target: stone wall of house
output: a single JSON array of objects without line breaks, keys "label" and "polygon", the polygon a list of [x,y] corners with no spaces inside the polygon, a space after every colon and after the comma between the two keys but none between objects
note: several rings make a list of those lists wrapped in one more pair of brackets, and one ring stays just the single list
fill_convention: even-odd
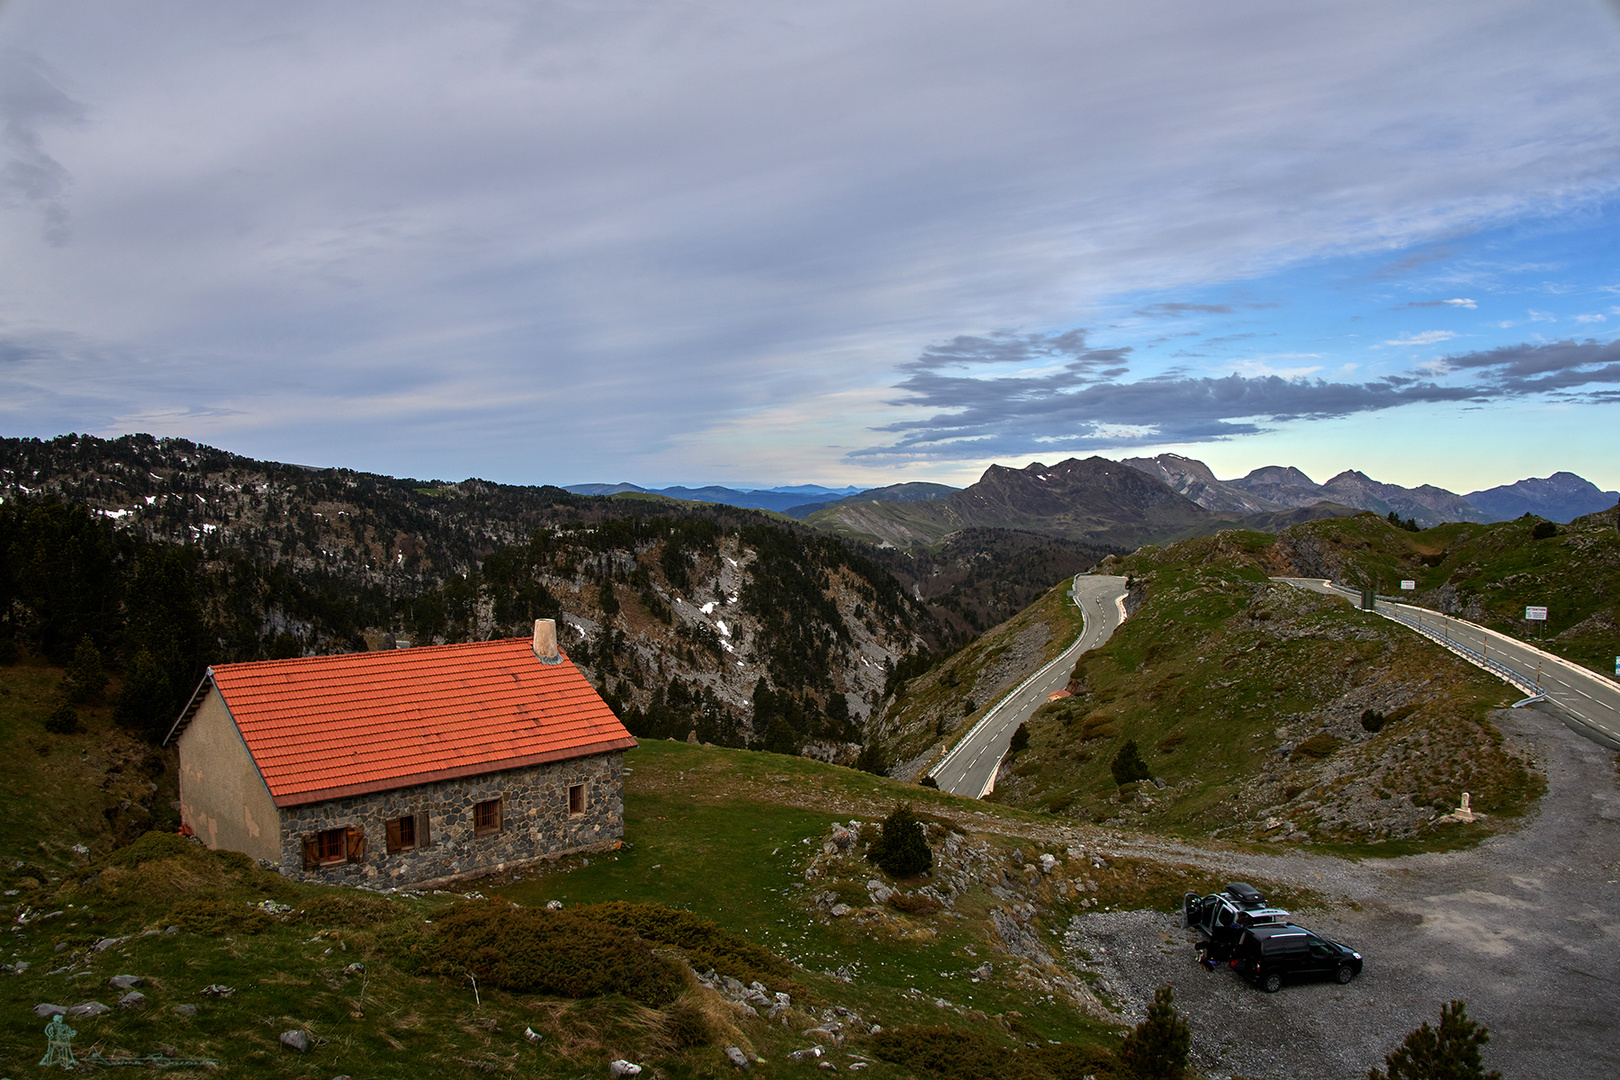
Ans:
[{"label": "stone wall of house", "polygon": [[[300,880],[383,888],[498,871],[549,856],[604,846],[623,836],[622,752],[604,754],[281,810],[281,873]],[[304,870],[304,839],[313,833],[357,827],[365,832],[364,858],[324,864],[312,871]],[[429,819],[429,843],[392,854],[387,851],[387,821],[426,812]],[[494,799],[502,799],[501,830],[477,836],[474,827],[474,805]],[[570,788],[585,786],[584,811],[570,813]]]}]

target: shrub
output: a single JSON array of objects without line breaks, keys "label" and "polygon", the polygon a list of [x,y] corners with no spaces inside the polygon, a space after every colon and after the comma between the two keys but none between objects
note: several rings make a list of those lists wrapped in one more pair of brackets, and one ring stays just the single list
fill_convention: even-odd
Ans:
[{"label": "shrub", "polygon": [[1383,713],[1368,708],[1361,714],[1360,723],[1364,730],[1371,733],[1378,733],[1388,720]]},{"label": "shrub", "polygon": [[1185,729],[1181,728],[1176,728],[1163,737],[1157,744],[1158,753],[1165,754],[1173,752],[1187,737]]},{"label": "shrub", "polygon": [[1408,1035],[1402,1046],[1386,1056],[1386,1073],[1374,1068],[1368,1074],[1369,1080],[1428,1080],[1433,1077],[1448,1080],[1502,1080],[1499,1071],[1484,1072],[1481,1051],[1490,1038],[1484,1026],[1467,1019],[1463,1001],[1456,1000],[1443,1007],[1438,1031],[1425,1022]]},{"label": "shrub", "polygon": [[393,921],[407,913],[404,907],[391,898],[350,890],[345,890],[309,899],[300,906],[300,914],[314,924],[321,926],[373,926]]},{"label": "shrub", "polygon": [[69,701],[64,700],[45,718],[44,729],[52,734],[67,735],[78,734],[84,730],[80,716]]},{"label": "shrub", "polygon": [[897,910],[909,915],[922,916],[936,913],[944,907],[941,902],[929,896],[917,894],[904,894],[896,892],[890,898],[890,904]]},{"label": "shrub", "polygon": [[1003,1077],[1009,1075],[1009,1052],[977,1032],[947,1027],[920,1027],[902,1026],[882,1031],[871,1039],[872,1052],[881,1059],[899,1065],[907,1071],[925,1072],[949,1080],[978,1080],[985,1077]]},{"label": "shrub", "polygon": [[88,702],[98,698],[106,688],[109,678],[105,670],[101,655],[89,635],[84,634],[76,649],[73,661],[69,665],[63,687],[69,700],[79,703]]},{"label": "shrub", "polygon": [[1296,747],[1295,752],[1314,759],[1323,759],[1335,752],[1342,744],[1341,740],[1325,731],[1312,736],[1303,741]]},{"label": "shrub", "polygon": [[930,775],[925,775],[919,782],[921,786],[938,790],[938,784],[936,779]]},{"label": "shrub", "polygon": [[455,904],[438,921],[423,945],[429,958],[420,969],[456,978],[470,972],[484,985],[515,992],[552,994],[573,999],[616,993],[654,1007],[673,1000],[681,988],[680,976],[631,931],[567,912],[522,908],[494,900]]},{"label": "shrub", "polygon": [[1110,763],[1110,770],[1117,785],[1124,785],[1131,782],[1150,779],[1151,773],[1141,756],[1134,739],[1128,739],[1114,756]]},{"label": "shrub", "polygon": [[867,857],[892,876],[898,878],[910,877],[930,869],[933,864],[933,856],[925,837],[922,823],[916,816],[908,803],[900,803],[883,821],[879,838],[869,848]]},{"label": "shrub", "polygon": [[1124,1040],[1116,1052],[1116,1056],[1126,1075],[1137,1080],[1181,1080],[1186,1076],[1190,1037],[1189,1026],[1173,1005],[1173,988],[1167,984],[1156,989],[1154,1003],[1148,1007],[1147,1016]]},{"label": "shrub", "polygon": [[1531,531],[1532,539],[1537,540],[1547,539],[1558,535],[1559,530],[1552,521],[1538,521]]},{"label": "shrub", "polygon": [[1055,814],[1060,813],[1073,805],[1076,799],[1071,795],[1066,794],[1055,797],[1048,801],[1047,806],[1047,812]]},{"label": "shrub", "polygon": [[1026,723],[1020,723],[1010,739],[1009,753],[1016,754],[1028,748],[1030,741],[1030,734]]},{"label": "shrub", "polygon": [[169,910],[168,921],[184,930],[201,935],[214,936],[229,933],[257,934],[265,932],[275,924],[275,918],[245,900],[227,900],[216,898],[199,898],[180,901]]},{"label": "shrub", "polygon": [[793,987],[795,969],[787,962],[768,950],[724,929],[717,924],[692,913],[655,904],[638,904],[616,901],[573,908],[574,915],[632,931],[648,942],[680,949],[697,970],[712,969],[745,982],[760,981],[779,989]]},{"label": "shrub", "polygon": [[890,763],[882,749],[877,743],[873,742],[863,746],[855,762],[855,769],[875,775],[887,776]]}]

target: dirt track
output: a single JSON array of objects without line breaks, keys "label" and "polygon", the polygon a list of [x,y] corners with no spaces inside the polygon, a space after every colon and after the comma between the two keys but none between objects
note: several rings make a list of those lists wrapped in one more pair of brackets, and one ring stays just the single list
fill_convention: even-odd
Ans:
[{"label": "dirt track", "polygon": [[1297,922],[1363,952],[1367,969],[1353,984],[1294,984],[1271,996],[1254,989],[1228,971],[1206,972],[1191,962],[1193,937],[1173,917],[1147,912],[1087,914],[1071,924],[1091,962],[1075,966],[1101,974],[1105,989],[1129,1011],[1142,1012],[1156,986],[1169,981],[1193,1027],[1193,1062],[1211,1077],[1361,1078],[1423,1020],[1436,1021],[1443,1002],[1459,998],[1492,1035],[1484,1060],[1508,1079],[1620,1077],[1620,806],[1614,754],[1576,735],[1549,714],[1526,710],[1499,712],[1494,719],[1505,734],[1531,748],[1550,785],[1536,816],[1515,832],[1494,838],[1474,850],[1358,863],[1309,855],[1227,856],[1214,863],[1204,851],[1159,841],[1119,846],[1121,853],[1153,854],[1217,867],[1235,881],[1248,874],[1307,885],[1337,899],[1325,910],[1298,913]]}]

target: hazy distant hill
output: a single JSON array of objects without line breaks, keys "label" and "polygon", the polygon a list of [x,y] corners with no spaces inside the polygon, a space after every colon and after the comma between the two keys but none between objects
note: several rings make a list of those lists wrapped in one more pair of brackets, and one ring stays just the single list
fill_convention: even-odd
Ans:
[{"label": "hazy distant hill", "polygon": [[1484,514],[1488,521],[1505,521],[1530,513],[1560,523],[1572,521],[1577,517],[1615,507],[1620,500],[1620,493],[1613,491],[1601,491],[1592,483],[1572,473],[1561,471],[1544,478],[1528,478],[1515,483],[1469,493],[1466,498]]},{"label": "hazy distant hill", "polygon": [[562,490],[581,495],[611,495],[629,493],[661,495],[669,498],[786,513],[793,509],[803,507],[813,508],[819,504],[842,499],[857,492],[856,488],[828,489],[815,484],[763,489],[742,490],[713,485],[696,488],[677,486],[662,488],[649,488],[627,483],[613,484],[580,484],[567,486]]},{"label": "hazy distant hill", "polygon": [[832,506],[854,505],[863,502],[920,502],[946,498],[960,489],[948,485],[925,482],[911,482],[864,490],[841,498],[808,503],[785,511],[791,516],[801,519],[816,511]]},{"label": "hazy distant hill", "polygon": [[1276,502],[1234,483],[1220,481],[1205,463],[1179,455],[1166,453],[1149,458],[1126,458],[1121,463],[1155,477],[1182,495],[1208,510],[1244,513],[1262,513],[1310,503]]}]

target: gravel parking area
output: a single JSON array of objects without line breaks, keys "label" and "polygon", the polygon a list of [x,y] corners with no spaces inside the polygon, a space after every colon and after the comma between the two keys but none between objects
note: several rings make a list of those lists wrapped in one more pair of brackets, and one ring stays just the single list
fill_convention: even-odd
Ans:
[{"label": "gravel parking area", "polygon": [[1367,967],[1348,987],[1332,982],[1291,984],[1268,996],[1226,969],[1207,972],[1192,961],[1193,935],[1170,916],[1142,911],[1076,916],[1069,928],[1069,957],[1077,969],[1097,973],[1103,990],[1128,1014],[1142,1015],[1156,986],[1169,982],[1193,1029],[1193,1062],[1211,1077],[1360,1079],[1422,1021],[1437,1022],[1442,1003],[1459,998],[1492,1035],[1484,1061],[1509,1079],[1620,1076],[1620,974],[1620,791],[1613,754],[1574,734],[1550,713],[1528,710],[1499,712],[1494,719],[1504,734],[1530,748],[1550,787],[1535,818],[1473,850],[1358,863],[1291,852],[1280,856],[1219,856],[1180,844],[1143,842],[1139,852],[1217,867],[1231,881],[1250,874],[1307,885],[1332,898],[1326,909],[1296,912],[1296,922],[1362,952]]}]

